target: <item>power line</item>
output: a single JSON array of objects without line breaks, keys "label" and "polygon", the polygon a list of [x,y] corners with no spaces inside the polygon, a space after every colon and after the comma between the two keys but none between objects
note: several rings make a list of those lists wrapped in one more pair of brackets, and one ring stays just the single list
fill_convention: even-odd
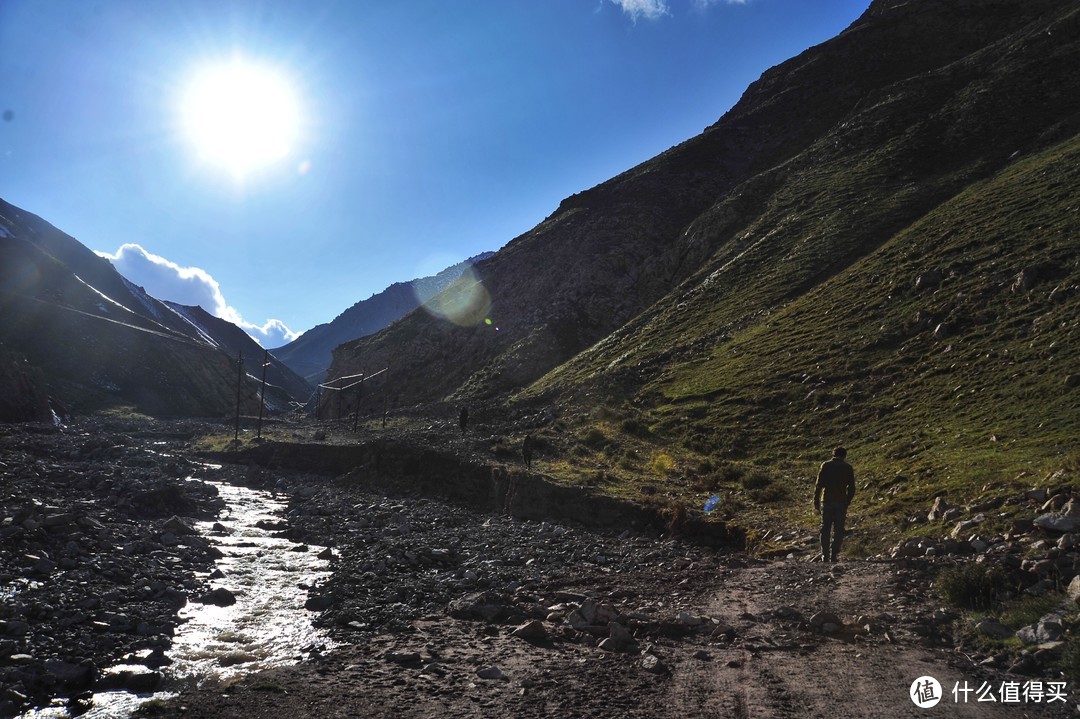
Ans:
[{"label": "power line", "polygon": [[[389,368],[385,368],[369,375],[358,374],[354,375],[339,377],[322,384],[316,385],[320,388],[335,391],[342,391],[356,386],[387,371]],[[362,377],[357,381],[341,387],[331,385],[331,383],[339,382],[343,380],[356,378],[356,377]]]}]

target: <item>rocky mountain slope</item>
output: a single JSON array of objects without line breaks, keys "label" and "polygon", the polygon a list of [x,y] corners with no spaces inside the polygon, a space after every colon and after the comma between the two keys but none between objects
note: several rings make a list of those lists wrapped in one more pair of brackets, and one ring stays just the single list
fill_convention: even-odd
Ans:
[{"label": "rocky mountain slope", "polygon": [[1060,468],[1077,449],[1075,401],[1080,242],[1077,225],[1080,106],[1080,7],[1048,1],[996,0],[978,3],[876,2],[839,36],[766,72],[722,118],[704,133],[591,190],[566,199],[549,218],[477,267],[476,276],[436,298],[458,322],[416,311],[380,334],[339,347],[332,372],[340,375],[389,367],[389,390],[407,400],[469,401],[515,393],[520,400],[558,405],[568,414],[605,405],[612,411],[592,424],[599,435],[575,450],[579,464],[610,476],[656,474],[647,461],[659,451],[674,456],[678,473],[679,450],[708,462],[743,460],[805,468],[823,447],[844,440],[863,452],[873,473],[934,472],[968,483],[976,470],[1016,472],[1025,461]]},{"label": "rocky mountain slope", "polygon": [[[0,346],[6,351],[3,362],[4,381],[38,397],[8,419],[43,419],[41,396],[47,394],[75,413],[121,406],[152,415],[225,415],[236,408],[236,380],[235,353],[241,344],[249,348],[253,360],[258,346],[247,337],[249,345],[235,335],[240,331],[202,313],[164,304],[122,277],[111,264],[42,219],[0,200]],[[302,392],[300,399],[307,400],[306,383],[282,366],[275,371],[279,385],[267,390],[267,404],[276,409],[287,409],[292,392]],[[257,411],[257,373],[250,365],[242,400],[247,411]]]},{"label": "rocky mountain slope", "polygon": [[[261,363],[264,356],[264,349],[249,335],[235,324],[214,316],[202,308],[182,305],[166,301],[164,304],[185,319],[189,321],[202,336],[232,357],[236,357],[242,354],[250,374],[261,378]],[[270,352],[266,376],[268,384],[279,388],[299,402],[306,402],[313,392],[312,386],[276,356],[276,352]]]},{"label": "rocky mountain slope", "polygon": [[376,333],[420,306],[452,284],[469,268],[494,254],[489,252],[481,254],[450,267],[432,276],[396,283],[347,309],[330,322],[318,325],[283,347],[274,350],[274,355],[296,372],[315,385],[325,380],[332,357],[332,350],[340,344]]}]

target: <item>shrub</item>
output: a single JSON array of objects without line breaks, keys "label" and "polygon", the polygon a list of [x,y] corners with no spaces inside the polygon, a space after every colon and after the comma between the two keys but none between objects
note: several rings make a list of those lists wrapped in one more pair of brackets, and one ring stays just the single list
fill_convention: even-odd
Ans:
[{"label": "shrub", "polygon": [[1080,640],[1073,637],[1067,638],[1058,663],[1058,668],[1062,673],[1066,677],[1074,682],[1080,680]]},{"label": "shrub", "polygon": [[761,488],[750,490],[748,493],[752,500],[761,504],[768,504],[782,501],[786,499],[790,496],[787,487],[781,484],[771,484],[771,483]]},{"label": "shrub", "polygon": [[934,586],[936,593],[949,604],[955,607],[973,610],[987,610],[996,603],[1003,589],[1007,586],[1006,578],[1000,568],[974,563],[967,563],[962,565],[943,569],[939,574]]},{"label": "shrub", "polygon": [[607,439],[602,430],[594,427],[585,432],[579,439],[582,444],[593,449],[598,449],[602,447],[607,443]]},{"label": "shrub", "polygon": [[623,432],[632,436],[643,438],[649,437],[651,432],[647,424],[636,418],[629,418],[622,421],[620,426]]},{"label": "shrub", "polygon": [[665,476],[674,466],[674,461],[672,457],[665,453],[660,453],[653,458],[649,466],[651,471],[659,476]]},{"label": "shrub", "polygon": [[765,472],[761,470],[755,469],[742,477],[741,481],[743,488],[747,490],[761,490],[769,486],[772,482],[772,478]]}]

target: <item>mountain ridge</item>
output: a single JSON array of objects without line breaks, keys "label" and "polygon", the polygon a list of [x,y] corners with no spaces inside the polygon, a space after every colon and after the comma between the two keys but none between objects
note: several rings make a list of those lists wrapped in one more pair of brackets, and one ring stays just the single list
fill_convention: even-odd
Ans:
[{"label": "mountain ridge", "polygon": [[[161,302],[118,273],[110,263],[38,216],[0,200],[0,345],[6,350],[5,374],[19,393],[28,392],[27,383],[31,377],[36,395],[49,394],[69,410],[78,413],[122,407],[146,414],[166,416],[186,415],[221,416],[235,411],[237,403],[235,353],[242,346],[254,355],[257,343],[239,329],[201,311]],[[307,384],[280,365],[272,375],[278,384],[267,390],[266,401],[271,410],[288,410],[294,392],[302,392],[301,400],[307,400]],[[257,378],[247,377],[240,399],[242,409],[257,411]],[[47,419],[42,400],[33,400],[30,407],[11,414],[10,419]]]},{"label": "mountain ridge", "polygon": [[[976,107],[980,95],[963,107],[953,93],[994,78],[981,65],[965,66],[962,60],[993,45],[1021,42],[1020,52],[1032,65],[1042,62],[1055,82],[1065,78],[1072,53],[1044,58],[1015,37],[1040,42],[1039,22],[1055,22],[1067,40],[1076,21],[1070,10],[1049,2],[1021,3],[1006,1],[941,7],[932,4],[876,2],[842,34],[766,72],[727,114],[705,132],[589,190],[567,198],[542,224],[512,241],[481,267],[479,273],[499,334],[478,325],[462,328],[416,312],[382,334],[342,346],[335,353],[334,374],[350,374],[378,365],[398,368],[392,384],[405,401],[478,398],[510,391],[531,382],[618,329],[690,277],[718,251],[752,256],[769,244],[750,247],[737,231],[790,186],[791,173],[813,174],[813,163],[826,163],[845,184],[821,187],[816,198],[799,198],[809,211],[793,207],[789,221],[808,226],[834,245],[815,254],[843,259],[860,243],[841,235],[856,226],[843,213],[854,210],[875,218],[878,238],[862,246],[867,250],[969,182],[1001,165],[1022,143],[1003,141],[1033,132],[1031,118],[1009,119],[992,107]],[[1059,87],[1039,98],[1026,93],[1038,133],[1051,132],[1051,114],[1076,104]],[[797,272],[799,292],[830,274],[811,263]],[[841,167],[856,151],[870,153],[863,167]],[[1024,68],[1031,88],[1040,87],[1038,68]],[[873,214],[846,203],[861,196],[861,204],[875,204]],[[925,121],[910,131],[908,125],[935,113],[936,128]],[[948,111],[966,113],[949,127]],[[787,277],[768,283],[773,288],[791,284]],[[938,128],[955,132],[953,137],[939,137]],[[837,200],[829,198],[837,189],[845,194]],[[438,366],[436,377],[423,369]],[[878,149],[891,157],[874,158]]]},{"label": "mountain ridge", "polygon": [[484,252],[445,269],[434,275],[401,282],[396,282],[365,300],[359,301],[341,313],[332,321],[315,326],[291,342],[271,351],[292,369],[314,385],[324,381],[332,358],[332,350],[344,342],[375,333],[423,304],[448,286],[470,267],[490,257],[493,252]]},{"label": "mountain ridge", "polygon": [[1080,469],[1080,417],[1073,408],[1080,381],[1080,316],[1075,299],[1080,293],[1080,76],[1080,7],[1012,0],[952,5],[916,0],[906,3],[878,2],[839,36],[768,71],[707,131],[590,190],[567,198],[554,213],[480,266],[475,281],[445,291],[431,305],[475,306],[461,325],[416,312],[376,335],[338,347],[333,372],[346,375],[390,367],[381,389],[345,400],[344,412],[426,403],[473,407],[473,415],[519,419],[499,437],[499,448],[530,433],[549,455],[543,470],[568,483],[595,486],[614,496],[701,505],[710,495],[733,496],[723,518],[798,528],[811,525],[805,487],[824,451],[844,443],[857,461],[865,490],[856,501],[868,543],[942,494],[962,503],[981,491],[1000,494],[1044,481],[1066,486]]}]

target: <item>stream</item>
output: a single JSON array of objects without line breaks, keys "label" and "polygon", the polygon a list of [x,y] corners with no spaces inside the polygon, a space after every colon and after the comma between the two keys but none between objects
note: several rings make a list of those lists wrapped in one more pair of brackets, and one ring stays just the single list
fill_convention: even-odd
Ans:
[{"label": "stream", "polygon": [[[213,685],[275,666],[298,662],[309,652],[329,648],[332,642],[311,626],[311,614],[304,609],[308,587],[321,582],[330,575],[329,562],[316,557],[324,548],[298,544],[274,535],[280,532],[286,502],[267,492],[206,479],[216,487],[227,505],[217,520],[194,523],[198,532],[212,541],[225,556],[216,561],[216,570],[224,576],[209,580],[211,589],[226,588],[235,596],[236,602],[229,607],[190,602],[178,613],[181,622],[166,657],[172,662],[158,670],[164,677],[164,691],[138,695],[125,691],[95,692],[90,710],[81,716],[91,719],[117,719],[130,716],[144,702],[176,696],[170,690],[189,685]],[[52,707],[23,715],[35,719],[70,717],[66,708]],[[127,672],[138,675],[151,672],[142,664],[117,664],[105,670],[104,674]],[[225,532],[213,530],[218,523],[226,528]]]}]

